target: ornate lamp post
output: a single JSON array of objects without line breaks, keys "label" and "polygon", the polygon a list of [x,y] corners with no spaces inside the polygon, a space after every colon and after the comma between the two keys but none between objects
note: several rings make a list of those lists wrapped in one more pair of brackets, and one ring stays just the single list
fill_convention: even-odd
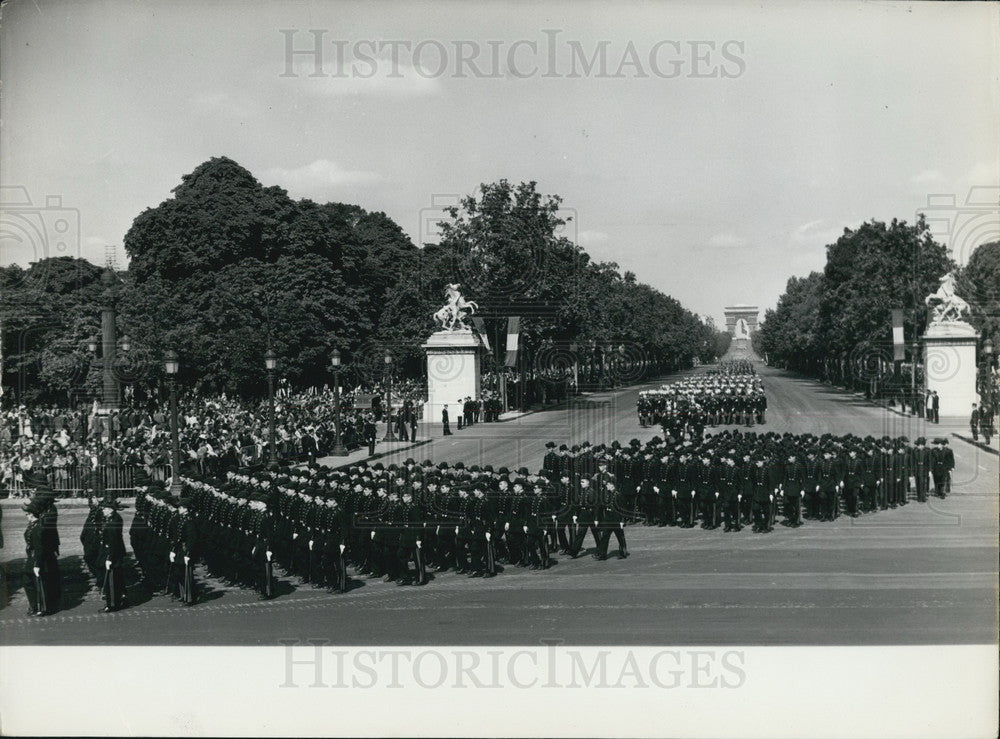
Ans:
[{"label": "ornate lamp post", "polygon": [[388,348],[385,353],[384,360],[386,372],[386,417],[387,427],[386,434],[382,441],[389,442],[396,441],[392,428],[392,409],[391,400],[392,378],[392,369],[393,357]]},{"label": "ornate lamp post", "polygon": [[180,478],[180,456],[178,418],[177,389],[177,376],[180,365],[176,351],[168,350],[165,355],[164,362],[164,368],[168,379],[170,391],[171,454],[171,482],[170,493],[174,496],[179,496],[182,489]]},{"label": "ornate lamp post", "polygon": [[269,439],[269,466],[272,470],[277,469],[277,463],[275,421],[274,374],[277,366],[277,358],[273,350],[269,346],[265,354],[265,366],[268,378],[268,396],[269,400],[268,407]]},{"label": "ornate lamp post", "polygon": [[335,412],[334,416],[335,424],[335,443],[331,451],[331,455],[336,456],[348,456],[348,451],[342,442],[341,419],[341,406],[340,383],[339,379],[341,364],[341,356],[339,350],[334,349],[331,362],[334,375],[335,389]]}]

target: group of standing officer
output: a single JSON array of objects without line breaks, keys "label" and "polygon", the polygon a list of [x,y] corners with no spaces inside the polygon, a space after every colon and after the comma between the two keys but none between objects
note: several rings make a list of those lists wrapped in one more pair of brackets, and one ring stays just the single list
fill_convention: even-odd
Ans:
[{"label": "group of standing officer", "polygon": [[973,402],[970,418],[970,430],[974,441],[978,442],[980,433],[988,447],[991,443],[992,438],[995,432],[994,425],[994,416],[993,409],[985,402],[981,407]]},{"label": "group of standing officer", "polygon": [[544,466],[564,478],[587,473],[596,466],[610,471],[625,508],[650,525],[714,528],[724,525],[724,531],[737,531],[752,523],[754,532],[772,532],[779,511],[788,526],[799,527],[805,518],[829,522],[845,512],[851,517],[908,504],[911,489],[919,502],[925,502],[932,488],[935,495],[943,498],[950,489],[950,476],[955,457],[943,436],[935,439],[930,447],[922,436],[912,446],[906,437],[868,437],[778,433],[759,434],[728,430],[701,438],[657,437],[644,445],[634,438],[626,448],[615,442],[609,447],[561,447],[546,454]]}]

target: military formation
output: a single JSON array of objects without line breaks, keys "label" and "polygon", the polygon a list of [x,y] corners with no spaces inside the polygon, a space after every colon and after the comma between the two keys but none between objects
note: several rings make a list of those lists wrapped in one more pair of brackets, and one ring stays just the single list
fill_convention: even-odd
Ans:
[{"label": "military formation", "polygon": [[[647,442],[568,446],[549,442],[540,470],[444,463],[360,464],[334,470],[312,463],[297,467],[231,469],[222,476],[182,481],[182,497],[172,497],[163,481],[139,480],[129,538],[138,571],[148,587],[189,606],[198,602],[196,567],[234,586],[255,588],[263,600],[276,597],[276,581],[281,577],[344,593],[362,576],[403,585],[425,586],[442,572],[490,579],[510,567],[548,569],[558,553],[575,559],[588,550],[597,560],[606,560],[613,535],[619,558],[629,557],[625,531],[630,524],[771,532],[777,522],[796,528],[806,520],[831,521],[842,515],[858,516],[947,495],[955,460],[945,438],[909,440],[905,437],[758,433],[732,428],[709,434],[689,417],[683,424],[661,419],[666,433]],[[44,616],[58,610],[60,597],[59,538],[54,495],[43,476],[30,479],[36,491],[27,506],[25,585],[32,615]],[[93,498],[81,536],[86,566],[102,595],[106,613],[127,607],[123,522],[114,497]],[[745,392],[763,394],[757,379],[737,362],[716,375],[679,383],[673,399],[692,399],[708,422],[726,423],[728,410],[709,401]]]},{"label": "military formation", "polygon": [[656,437],[644,445],[633,439],[627,448],[614,443],[609,448],[564,448],[546,455],[545,468],[567,479],[596,465],[612,471],[614,484],[627,509],[649,525],[714,528],[724,526],[724,531],[738,531],[750,524],[754,532],[765,533],[772,531],[779,514],[787,526],[799,527],[805,518],[828,522],[843,514],[855,516],[908,504],[913,491],[918,502],[926,502],[930,493],[943,498],[949,492],[954,456],[945,437],[935,438],[930,446],[922,436],[911,445],[906,437],[845,436],[778,433],[757,434],[728,429],[720,433],[690,438],[679,436]]},{"label": "military formation", "polygon": [[735,360],[720,363],[720,367],[705,374],[666,384],[657,389],[640,392],[637,404],[637,409],[640,425],[644,427],[660,425],[666,435],[677,436],[686,434],[700,438],[706,427],[729,425],[743,425],[749,427],[766,422],[767,401],[763,386],[751,363],[745,360]]},{"label": "military formation", "polygon": [[[262,599],[273,597],[275,567],[305,583],[342,592],[349,589],[352,575],[379,578],[399,584],[426,585],[434,572],[452,571],[472,577],[494,577],[506,565],[536,569],[548,569],[555,551],[577,558],[591,533],[595,559],[606,559],[611,535],[615,535],[620,558],[628,557],[624,528],[633,517],[616,491],[613,477],[605,464],[597,464],[591,474],[580,471],[571,478],[544,471],[532,475],[527,468],[517,469],[424,463],[409,459],[403,465],[361,464],[337,471],[313,466],[229,473],[224,480],[184,482],[208,572],[231,583],[256,587]],[[147,490],[139,498],[144,501],[151,498]]]}]

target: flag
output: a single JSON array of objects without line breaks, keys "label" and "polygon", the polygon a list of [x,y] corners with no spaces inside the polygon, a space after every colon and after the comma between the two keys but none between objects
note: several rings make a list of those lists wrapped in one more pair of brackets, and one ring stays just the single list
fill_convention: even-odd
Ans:
[{"label": "flag", "polygon": [[483,342],[487,351],[492,351],[485,328],[485,324],[482,318],[473,316],[472,320],[476,331]]},{"label": "flag", "polygon": [[903,309],[894,309],[891,311],[892,321],[892,327],[894,350],[893,361],[902,361],[905,357],[905,343],[903,325]]},{"label": "flag", "polygon": [[520,318],[517,316],[509,316],[508,321],[505,366],[510,367],[516,366],[518,353],[519,331],[519,324]]}]

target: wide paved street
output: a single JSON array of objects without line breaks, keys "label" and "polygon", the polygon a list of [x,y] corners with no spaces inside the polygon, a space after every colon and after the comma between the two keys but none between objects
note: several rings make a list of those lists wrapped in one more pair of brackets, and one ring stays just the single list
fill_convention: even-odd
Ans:
[{"label": "wide paved street", "polygon": [[[259,603],[253,593],[206,580],[202,601],[191,609],[133,587],[130,609],[113,615],[99,614],[100,598],[83,578],[78,537],[85,509],[61,505],[62,567],[66,581],[65,609],[43,620],[26,617],[23,591],[6,594],[0,612],[0,633],[5,644],[149,644],[276,645],[280,639],[326,639],[335,644],[530,644],[551,639],[570,644],[795,645],[956,644],[993,642],[997,626],[997,457],[950,436],[957,462],[953,495],[945,499],[828,523],[808,522],[798,530],[778,526],[771,535],[635,526],[628,530],[630,559],[562,558],[547,572],[510,567],[491,582],[444,573],[422,589],[355,578],[353,590],[343,595],[301,586],[283,577],[279,598]],[[621,391],[594,395],[563,408],[530,414],[501,424],[480,424],[444,439],[436,425],[422,430],[436,435],[432,443],[397,457],[538,468],[546,440],[571,443],[651,438],[656,429],[639,429],[634,410],[638,386]],[[942,436],[949,428],[924,429],[921,424],[824,385],[760,365],[769,401],[768,423],[756,431]],[[4,564],[18,572],[23,564],[21,511],[7,506],[4,512]]]}]

